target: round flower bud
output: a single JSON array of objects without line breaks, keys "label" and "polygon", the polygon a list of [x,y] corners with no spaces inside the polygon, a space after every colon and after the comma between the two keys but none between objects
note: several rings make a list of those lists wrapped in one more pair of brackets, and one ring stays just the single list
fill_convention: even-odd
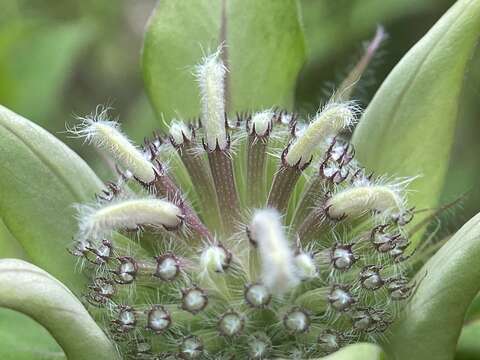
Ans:
[{"label": "round flower bud", "polygon": [[103,305],[116,294],[116,289],[113,282],[107,279],[102,277],[97,277],[99,278],[95,278],[93,282],[89,287],[91,291],[88,295],[87,300],[93,303],[93,305],[99,305],[97,304]]},{"label": "round flower bud", "polygon": [[299,308],[292,308],[284,317],[283,322],[285,327],[289,332],[294,333],[302,333],[308,331],[310,324],[310,316],[303,310]]},{"label": "round flower bud", "polygon": [[200,262],[204,270],[210,272],[224,272],[230,265],[232,259],[232,255],[226,248],[221,245],[215,245],[205,248],[203,251],[200,258]]},{"label": "round flower bud", "polygon": [[221,316],[218,322],[217,327],[221,335],[226,336],[233,336],[238,335],[243,331],[245,319],[241,315],[234,311],[229,311]]},{"label": "round flower bud", "polygon": [[69,249],[68,251],[73,255],[79,257],[85,256],[85,255],[89,250],[90,249],[92,244],[87,240],[77,240],[73,246],[73,249]]},{"label": "round flower bud", "polygon": [[382,287],[385,283],[381,276],[379,272],[381,267],[374,265],[370,265],[363,268],[359,275],[361,284],[363,288],[374,291]]},{"label": "round flower bud", "polygon": [[296,267],[298,277],[302,280],[306,280],[314,278],[318,276],[317,266],[316,265],[313,256],[310,254],[301,252],[294,257],[294,263]]},{"label": "round flower bud", "polygon": [[340,348],[341,344],[341,336],[337,332],[330,330],[325,330],[319,335],[318,339],[318,343],[320,350],[326,353],[330,353],[336,351]]},{"label": "round flower bud", "polygon": [[268,355],[270,351],[272,346],[271,342],[266,335],[262,334],[254,334],[248,341],[248,345],[249,349],[248,353],[250,359],[265,359]]},{"label": "round flower bud", "polygon": [[180,273],[180,265],[178,260],[175,255],[171,254],[164,254],[166,255],[159,256],[155,258],[157,263],[156,270],[154,276],[159,278],[165,281],[171,281],[177,278]]},{"label": "round flower bud", "polygon": [[403,300],[409,297],[411,292],[412,286],[408,286],[408,279],[404,278],[405,277],[401,277],[399,278],[390,280],[388,285],[387,287],[390,294],[390,298],[393,300]]},{"label": "round flower bud", "polygon": [[154,305],[147,313],[147,328],[153,331],[158,334],[161,333],[170,327],[172,321],[169,313],[163,306],[159,305]]},{"label": "round flower bud", "polygon": [[131,283],[135,280],[138,270],[138,266],[135,260],[131,257],[126,256],[117,258],[119,264],[115,273],[117,277],[115,281],[121,284],[127,284]]},{"label": "round flower bud", "polygon": [[200,338],[193,336],[188,337],[184,338],[180,346],[178,357],[182,359],[187,360],[199,359],[203,353],[203,344]]},{"label": "round flower bud", "polygon": [[251,307],[257,308],[261,308],[265,307],[270,303],[272,296],[267,287],[260,283],[254,283],[256,284],[247,285],[244,292],[245,300]]},{"label": "round flower bud", "polygon": [[353,254],[352,248],[354,244],[343,245],[339,244],[335,244],[331,250],[331,262],[335,269],[344,271],[350,269],[353,264],[358,260],[358,257]]},{"label": "round flower bud", "polygon": [[330,304],[335,310],[343,312],[349,310],[350,308],[356,301],[347,289],[346,287],[339,285],[334,285],[331,290],[330,294],[328,296],[328,300]]},{"label": "round flower bud", "polygon": [[183,297],[182,298],[182,309],[187,311],[193,314],[196,314],[204,309],[208,304],[208,298],[204,290],[196,286],[190,288],[182,290]]},{"label": "round flower bud", "polygon": [[104,239],[101,244],[97,247],[95,248],[89,247],[88,250],[90,250],[96,257],[94,261],[94,263],[100,265],[104,264],[110,260],[112,252],[112,243],[108,240]]},{"label": "round flower bud", "polygon": [[132,307],[123,305],[118,306],[118,313],[117,318],[113,322],[116,326],[116,330],[120,332],[124,333],[128,332],[134,328],[136,323],[136,318],[135,313]]}]

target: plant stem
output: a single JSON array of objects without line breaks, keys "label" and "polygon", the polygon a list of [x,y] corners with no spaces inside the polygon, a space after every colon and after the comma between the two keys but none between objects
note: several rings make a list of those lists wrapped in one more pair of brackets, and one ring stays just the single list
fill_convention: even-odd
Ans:
[{"label": "plant stem", "polygon": [[157,193],[166,196],[171,201],[178,205],[183,210],[185,217],[185,223],[200,236],[209,239],[214,239],[208,228],[204,225],[192,208],[184,198],[182,193],[180,190],[170,177],[166,174],[162,174],[160,170],[156,177],[154,184]]},{"label": "plant stem", "polygon": [[292,224],[297,227],[301,224],[304,219],[306,219],[310,212],[312,212],[313,208],[321,193],[324,186],[324,182],[322,178],[317,175],[310,183],[307,189],[304,193],[295,211]]},{"label": "plant stem", "polygon": [[248,138],[247,176],[247,201],[249,206],[254,207],[261,207],[265,202],[264,193],[265,195],[266,173],[266,167],[265,163],[266,157],[266,151],[268,143],[268,137],[264,136],[259,136],[255,134],[251,134]]},{"label": "plant stem", "polygon": [[298,235],[300,240],[302,244],[306,244],[315,237],[322,228],[326,221],[325,212],[321,209],[313,209],[308,215],[298,228]]},{"label": "plant stem", "polygon": [[195,149],[193,143],[189,142],[185,142],[178,150],[179,155],[188,172],[199,199],[199,205],[201,209],[202,218],[212,229],[216,229],[220,227],[220,215],[217,197],[215,191],[211,174],[204,158],[194,154]]},{"label": "plant stem", "polygon": [[269,194],[267,202],[268,206],[273,207],[280,211],[281,213],[285,213],[288,203],[289,199],[297,181],[300,177],[301,171],[297,166],[289,166],[286,164],[282,164],[275,175]]},{"label": "plant stem", "polygon": [[239,219],[239,203],[232,163],[229,152],[229,146],[224,151],[218,148],[208,152],[208,158],[217,196],[223,228],[223,232],[230,235],[234,230],[236,223]]}]

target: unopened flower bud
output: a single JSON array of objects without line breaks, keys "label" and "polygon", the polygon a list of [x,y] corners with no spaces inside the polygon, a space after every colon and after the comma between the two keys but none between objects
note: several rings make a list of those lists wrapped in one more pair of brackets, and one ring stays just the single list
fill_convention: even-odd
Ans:
[{"label": "unopened flower bud", "polygon": [[266,135],[270,132],[272,124],[272,120],[274,116],[274,112],[271,110],[266,110],[261,112],[255,113],[252,117],[249,123],[248,133],[251,135],[254,134],[261,137]]},{"label": "unopened flower bud", "polygon": [[155,258],[157,263],[156,270],[154,276],[159,278],[165,281],[171,281],[177,278],[180,273],[180,267],[179,260],[172,254],[169,253],[164,255]]},{"label": "unopened flower bud", "polygon": [[232,254],[226,249],[221,245],[212,245],[214,246],[209,246],[203,250],[200,258],[200,262],[203,269],[208,272],[224,272],[230,265],[232,258]]},{"label": "unopened flower bud", "polygon": [[262,308],[266,306],[270,303],[271,299],[271,294],[268,289],[264,285],[260,283],[255,284],[247,285],[244,292],[245,300],[251,307],[258,308]]},{"label": "unopened flower bud", "polygon": [[208,304],[208,299],[205,291],[198,287],[196,286],[190,288],[182,290],[182,309],[191,313],[196,314],[204,309]]},{"label": "unopened flower bud", "polygon": [[170,137],[170,140],[174,146],[179,146],[183,145],[185,141],[191,141],[193,136],[192,130],[186,125],[182,122],[177,121],[173,121],[170,125],[169,133]]},{"label": "unopened flower bud", "polygon": [[228,337],[239,335],[242,331],[244,326],[245,320],[241,315],[234,311],[229,311],[221,316],[218,322],[217,328],[221,335],[226,336],[230,336]]},{"label": "unopened flower bud", "polygon": [[139,225],[145,225],[162,226],[168,229],[172,229],[181,225],[183,218],[182,210],[174,204],[166,200],[146,198],[120,201],[108,204],[99,208],[95,208],[88,206],[79,207],[80,217],[81,215],[80,232],[84,238],[96,238],[118,229],[135,229]]},{"label": "unopened flower bud", "polygon": [[285,327],[289,332],[294,333],[302,333],[308,331],[311,322],[310,317],[303,309],[297,308],[293,308],[284,316],[283,321]]},{"label": "unopened flower bud", "polygon": [[311,161],[315,148],[319,146],[328,147],[328,142],[342,130],[351,125],[354,120],[354,112],[349,104],[335,103],[330,103],[322,111],[318,113],[302,134],[293,142],[289,149],[285,159],[287,163],[291,166],[297,165],[301,167]]},{"label": "unopened flower bud", "polygon": [[336,310],[341,312],[349,310],[356,301],[352,295],[345,286],[334,285],[331,290],[330,294],[328,295],[328,299],[332,307]]},{"label": "unopened flower bud", "polygon": [[106,120],[107,113],[105,109],[97,118],[93,117],[87,117],[83,119],[83,124],[72,131],[77,136],[84,137],[86,141],[94,143],[98,147],[106,151],[126,170],[130,170],[137,179],[146,184],[151,184],[155,179],[155,172],[153,166],[139,149],[134,145],[130,141],[120,130],[116,122]]},{"label": "unopened flower bud", "polygon": [[147,328],[153,331],[157,334],[159,334],[163,332],[169,328],[172,322],[171,317],[169,313],[163,306],[159,305],[153,305],[151,309],[147,313]]},{"label": "unopened flower bud", "polygon": [[282,227],[280,215],[275,209],[265,209],[263,210],[257,210],[254,214],[249,230],[250,235],[255,243],[257,244],[262,265],[262,276],[263,284],[271,291],[275,293],[282,293],[299,283],[293,259],[293,253],[289,246]]},{"label": "unopened flower bud", "polygon": [[224,84],[224,80],[226,72],[226,68],[220,58],[220,50],[215,53],[203,59],[203,63],[197,66],[197,78],[200,86],[202,110],[202,124],[205,131],[206,141],[206,145],[211,152],[218,146],[220,150],[225,150],[228,145],[225,120]]},{"label": "unopened flower bud", "polygon": [[298,277],[302,280],[312,279],[318,276],[317,265],[316,267],[315,261],[312,255],[304,252],[300,252],[299,254],[295,255],[294,260],[295,265],[297,272]]},{"label": "unopened flower bud", "polygon": [[354,218],[362,215],[370,211],[377,211],[381,213],[398,214],[403,212],[403,200],[397,192],[386,186],[363,186],[348,188],[335,194],[327,201],[326,206],[328,215],[332,218],[337,219],[341,218],[345,216]]},{"label": "unopened flower bud", "polygon": [[184,338],[180,346],[179,354],[178,355],[181,359],[185,360],[189,360],[200,359],[203,353],[204,348],[201,339],[195,336],[190,336],[185,338]]}]

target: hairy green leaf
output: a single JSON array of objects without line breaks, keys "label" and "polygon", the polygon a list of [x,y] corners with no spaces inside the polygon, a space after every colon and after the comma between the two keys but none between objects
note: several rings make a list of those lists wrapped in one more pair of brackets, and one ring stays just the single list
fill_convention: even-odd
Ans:
[{"label": "hairy green leaf", "polygon": [[65,360],[66,358],[63,351],[46,329],[29,317],[23,314],[4,308],[0,308],[0,337],[1,341],[0,352],[0,358],[4,360]]},{"label": "hairy green leaf", "polygon": [[223,55],[230,70],[227,77],[227,105],[230,111],[243,111],[275,106],[290,108],[293,102],[293,91],[297,75],[304,61],[305,54],[303,34],[299,23],[297,2],[293,0],[278,1],[274,0],[257,1],[253,0],[201,0],[197,1],[175,0],[166,0],[160,2],[150,20],[145,37],[143,52],[143,72],[148,94],[158,116],[163,115],[166,121],[170,121],[173,116],[188,118],[199,116],[199,97],[198,88],[193,73],[194,65],[200,62],[202,56],[215,50],[220,44],[224,45]]},{"label": "hairy green leaf", "polygon": [[113,345],[91,317],[83,306],[68,288],[52,276],[39,268],[22,260],[12,259],[1,259],[0,264],[0,307],[4,307],[26,314],[45,327],[56,340],[70,360],[89,360],[93,359],[102,360],[111,360],[117,358],[116,352]]},{"label": "hairy green leaf", "polygon": [[77,228],[73,204],[93,199],[94,193],[100,189],[102,184],[86,163],[64,144],[43,129],[4,107],[0,107],[0,216],[11,233],[22,246],[31,261],[56,277],[72,289],[78,289],[83,281],[83,276],[75,272],[75,259],[67,254],[66,249],[70,244]]},{"label": "hairy green leaf", "polygon": [[480,288],[480,264],[478,260],[480,256],[480,213],[463,226],[427,263],[417,274],[416,281],[418,287],[403,313],[401,319],[395,323],[385,344],[385,349],[392,360],[430,360],[448,360],[453,359],[458,337],[462,328],[464,318],[468,307]]},{"label": "hairy green leaf", "polygon": [[[453,140],[460,96],[470,58],[480,35],[480,2],[473,0],[459,0],[410,51],[409,51],[392,71],[374,97],[363,116],[354,134],[353,141],[357,149],[358,157],[362,164],[379,173],[395,176],[420,177],[412,183],[409,201],[419,209],[436,207],[443,186]],[[416,216],[416,221],[421,220],[422,216]]]}]

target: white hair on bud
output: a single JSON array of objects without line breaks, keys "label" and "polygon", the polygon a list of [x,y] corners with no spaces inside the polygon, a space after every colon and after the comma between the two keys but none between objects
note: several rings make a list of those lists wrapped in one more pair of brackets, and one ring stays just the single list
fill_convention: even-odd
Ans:
[{"label": "white hair on bud", "polygon": [[217,245],[213,245],[205,248],[202,253],[200,257],[200,262],[203,269],[208,272],[223,272],[228,265],[229,261],[229,255],[225,248]]},{"label": "white hair on bud", "polygon": [[283,229],[281,221],[281,217],[277,210],[273,209],[262,209],[255,211],[249,228],[252,239],[254,240],[258,247],[260,257],[262,266],[262,280],[264,285],[273,293],[282,294],[297,285],[299,281],[294,263],[293,251],[290,248]]},{"label": "white hair on bud", "polygon": [[169,134],[174,144],[173,145],[179,146],[183,144],[185,140],[191,141],[193,136],[192,131],[190,128],[181,121],[173,120],[171,124],[170,125]]},{"label": "white hair on bud", "polygon": [[301,252],[295,256],[294,261],[297,270],[297,274],[301,280],[305,280],[314,278],[318,276],[317,266],[316,266],[314,258],[308,253]]},{"label": "white hair on bud", "polygon": [[315,149],[319,146],[322,147],[327,147],[332,139],[342,131],[354,123],[356,114],[356,107],[351,103],[341,103],[329,102],[322,110],[318,112],[308,126],[301,133],[291,145],[286,156],[286,161],[291,167],[298,163],[301,167],[310,161]]},{"label": "white hair on bud", "polygon": [[225,75],[227,70],[220,58],[221,48],[214,53],[204,58],[202,63],[196,66],[196,75],[199,83],[201,95],[202,114],[201,119],[205,132],[206,140],[206,144],[209,150],[214,150],[218,142],[220,150],[225,150],[227,146],[227,137],[225,125],[225,91],[224,86]]},{"label": "white hair on bud", "polygon": [[390,215],[395,216],[402,215],[405,210],[405,201],[400,192],[394,188],[386,185],[371,185],[367,186],[359,186],[345,189],[335,194],[326,202],[326,207],[330,216],[334,218],[339,218],[343,216],[353,217],[357,217],[362,215],[369,211],[376,211],[386,215]]},{"label": "white hair on bud", "polygon": [[75,135],[84,138],[86,142],[92,143],[99,148],[108,152],[125,170],[130,171],[141,181],[148,184],[154,181],[155,177],[155,172],[151,163],[144,155],[120,130],[117,122],[107,120],[108,116],[107,109],[98,108],[96,114],[82,118],[82,123],[69,131]]},{"label": "white hair on bud", "polygon": [[88,239],[97,239],[108,234],[112,231],[119,229],[135,229],[140,225],[163,226],[169,228],[174,228],[180,225],[183,218],[182,210],[174,204],[166,200],[150,198],[137,199],[121,200],[98,207],[86,205],[79,205],[77,208],[79,215],[80,223],[79,227],[81,237]]},{"label": "white hair on bud", "polygon": [[264,136],[270,128],[272,120],[274,116],[274,112],[271,110],[266,110],[264,111],[255,113],[252,117],[250,123],[248,131],[251,135],[255,130],[255,134],[259,136]]}]

